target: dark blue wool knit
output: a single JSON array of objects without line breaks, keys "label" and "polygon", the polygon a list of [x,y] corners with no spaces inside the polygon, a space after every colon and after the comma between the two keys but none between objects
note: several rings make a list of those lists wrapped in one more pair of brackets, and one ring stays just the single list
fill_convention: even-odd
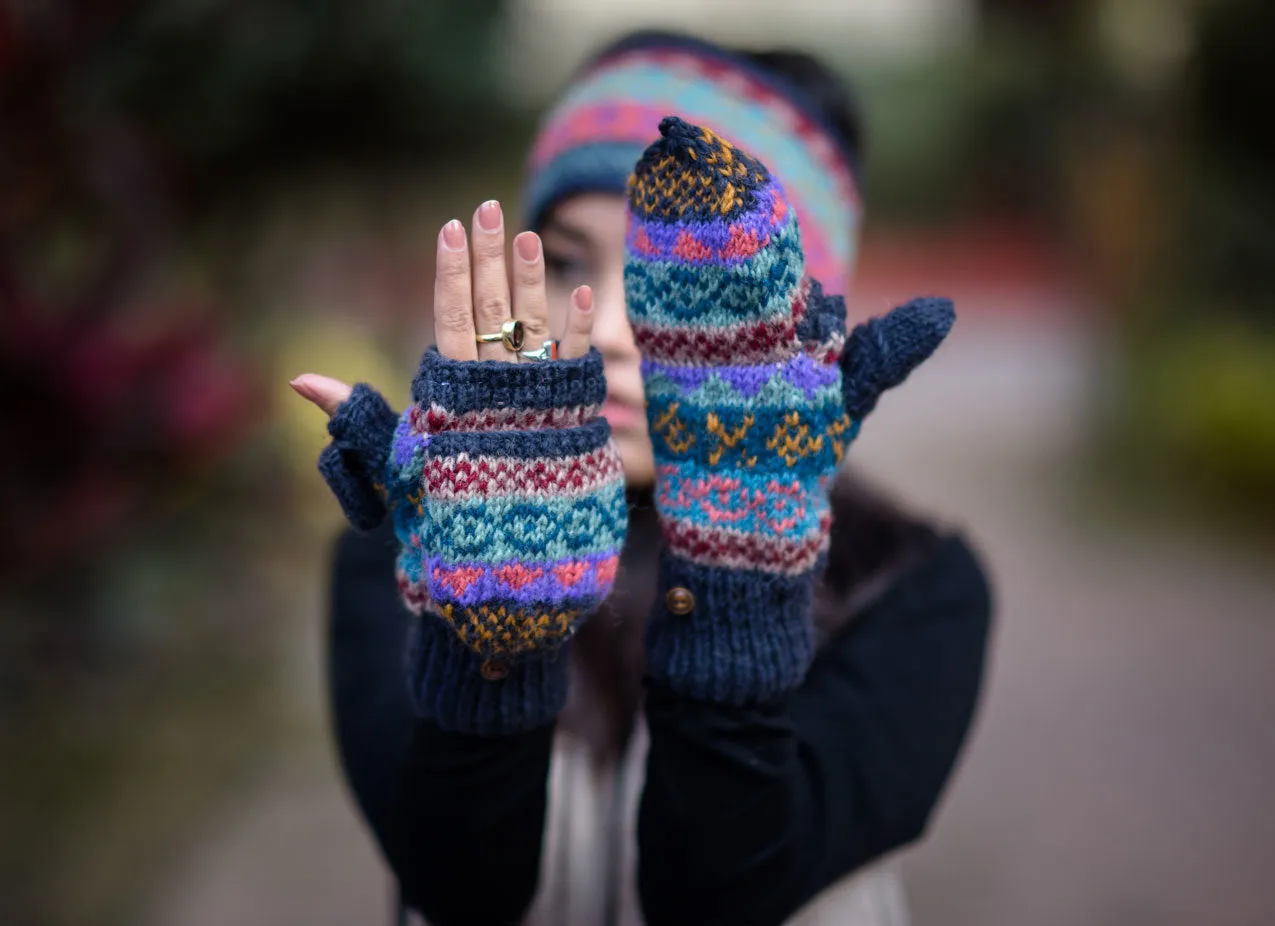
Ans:
[{"label": "dark blue wool knit", "polygon": [[432,348],[425,353],[412,386],[414,403],[399,417],[372,388],[360,383],[328,424],[334,442],[320,456],[320,469],[352,524],[365,531],[375,527],[390,513],[400,547],[396,570],[400,596],[416,617],[405,672],[417,713],[445,730],[485,736],[523,732],[550,722],[564,706],[567,688],[565,644],[606,596],[614,580],[627,523],[622,467],[606,421],[597,414],[607,392],[601,356],[596,348],[583,358],[526,364],[449,360]]},{"label": "dark blue wool knit", "polygon": [[601,354],[594,349],[580,358],[531,363],[510,363],[483,361],[459,361],[442,357],[432,346],[425,354],[412,383],[412,399],[424,408],[436,405],[456,413],[502,408],[540,409],[601,404],[605,399],[606,387]]},{"label": "dark blue wool knit", "polygon": [[625,305],[637,345],[643,354],[642,373],[656,472],[656,504],[664,540],[657,602],[646,625],[647,664],[652,677],[683,697],[739,706],[776,701],[800,684],[814,656],[810,611],[814,581],[826,561],[831,524],[826,487],[881,392],[898,384],[943,341],[955,318],[950,301],[922,298],[860,326],[847,339],[845,303],[807,275],[797,212],[765,165],[706,128],[670,116],[659,123],[660,134],[639,160],[627,191]]},{"label": "dark blue wool knit", "polygon": [[853,420],[860,420],[872,411],[882,393],[902,383],[915,367],[931,355],[948,334],[955,321],[955,308],[950,300],[938,297],[921,297],[895,309],[883,317],[871,319],[855,328],[848,339],[841,361],[847,411]]},{"label": "dark blue wool knit", "polygon": [[344,516],[359,530],[371,530],[380,524],[386,515],[386,505],[380,489],[398,416],[381,395],[364,382],[355,386],[349,399],[340,405],[329,421],[328,430],[333,440],[320,454],[319,471],[340,503]]},{"label": "dark blue wool knit", "polygon": [[524,659],[509,667],[508,674],[501,678],[484,677],[484,660],[466,647],[446,625],[428,613],[415,618],[409,630],[406,670],[409,693],[417,716],[432,720],[441,730],[484,736],[507,735],[531,731],[555,719],[565,705],[568,692],[569,647],[562,646],[542,656]]},{"label": "dark blue wool knit", "polygon": [[[806,575],[784,576],[749,570],[705,567],[666,553],[660,558],[660,589],[685,588],[693,594],[696,607],[686,616],[667,613],[664,600],[656,600],[657,613],[648,621],[646,639],[648,661],[680,693],[693,699],[741,706],[774,701],[799,685],[814,654],[811,615],[813,584]],[[819,557],[816,569],[821,574],[827,557]]]}]

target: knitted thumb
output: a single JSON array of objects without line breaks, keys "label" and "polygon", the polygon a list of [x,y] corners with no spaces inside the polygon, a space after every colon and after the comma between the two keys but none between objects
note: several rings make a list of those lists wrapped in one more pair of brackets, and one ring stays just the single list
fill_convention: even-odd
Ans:
[{"label": "knitted thumb", "polygon": [[361,383],[354,387],[349,398],[339,406],[329,421],[328,430],[333,440],[322,452],[319,459],[319,471],[336,497],[347,519],[359,530],[371,530],[378,526],[386,516],[385,472],[398,417],[382,396],[367,384]]},{"label": "knitted thumb", "polygon": [[917,298],[879,318],[874,318],[857,326],[849,336],[840,361],[847,414],[855,421],[860,421],[872,411],[882,393],[902,383],[913,370],[933,353],[946,337],[955,322],[955,310],[951,300],[937,297]]}]

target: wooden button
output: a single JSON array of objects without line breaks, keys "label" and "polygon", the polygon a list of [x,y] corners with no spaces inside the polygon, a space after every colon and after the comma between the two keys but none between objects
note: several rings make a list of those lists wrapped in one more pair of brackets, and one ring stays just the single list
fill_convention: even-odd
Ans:
[{"label": "wooden button", "polygon": [[666,608],[675,615],[685,615],[691,612],[695,606],[694,595],[687,589],[683,587],[675,587],[666,592]]},{"label": "wooden button", "polygon": [[490,681],[499,681],[505,678],[509,672],[509,667],[505,662],[494,659],[489,659],[482,664],[481,669],[481,673],[484,679]]}]

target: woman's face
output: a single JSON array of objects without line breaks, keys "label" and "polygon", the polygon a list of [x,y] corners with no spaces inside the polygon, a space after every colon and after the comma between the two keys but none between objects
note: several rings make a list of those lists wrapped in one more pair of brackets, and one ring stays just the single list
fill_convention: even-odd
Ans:
[{"label": "woman's face", "polygon": [[633,486],[650,485],[654,480],[654,458],[645,415],[639,353],[627,317],[624,299],[623,275],[626,214],[624,197],[618,194],[582,194],[566,199],[551,212],[540,230],[544,251],[550,319],[554,331],[560,335],[564,328],[572,290],[583,283],[592,287],[595,313],[592,342],[603,355],[607,384],[607,399],[601,413],[610,423],[625,469],[627,482]]}]

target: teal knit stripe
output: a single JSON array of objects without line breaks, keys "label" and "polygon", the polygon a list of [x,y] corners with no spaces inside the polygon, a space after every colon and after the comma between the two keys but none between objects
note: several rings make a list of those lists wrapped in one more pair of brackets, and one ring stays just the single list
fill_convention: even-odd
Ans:
[{"label": "teal knit stripe", "polygon": [[660,464],[657,469],[657,508],[661,517],[744,533],[780,535],[794,540],[820,533],[829,505],[819,477],[794,478],[790,472],[737,470],[725,471],[704,467],[693,461]]},{"label": "teal knit stripe", "polygon": [[425,560],[423,551],[406,545],[401,547],[396,560],[396,572],[407,581],[414,584],[421,584],[425,582],[424,564]]},{"label": "teal knit stripe", "polygon": [[624,485],[622,477],[593,487],[587,491],[570,494],[554,494],[522,491],[497,493],[479,496],[458,494],[448,497],[430,494],[426,500],[427,516],[436,522],[453,517],[476,516],[491,517],[493,512],[519,512],[520,516],[547,517],[556,520],[564,518],[579,505],[599,504],[606,507],[617,492],[623,493]]},{"label": "teal knit stripe", "polygon": [[839,397],[824,392],[818,405],[804,406],[763,405],[705,406],[668,396],[648,396],[647,411],[656,458],[661,461],[694,461],[705,467],[725,469],[778,469],[803,479],[817,476],[838,464],[837,441],[844,448],[853,434],[843,429],[847,423]]},{"label": "teal knit stripe", "polygon": [[627,522],[627,507],[623,485],[618,484],[592,498],[572,500],[569,505],[560,507],[525,501],[503,500],[436,507],[429,501],[422,531],[428,538],[431,554],[447,565],[478,561],[494,564],[529,560],[562,559],[616,551],[621,547]]},{"label": "teal knit stripe", "polygon": [[745,321],[770,320],[790,314],[804,274],[797,224],[793,222],[772,238],[772,244],[747,261],[734,267],[693,266],[680,262],[643,260],[627,256],[624,269],[627,305],[635,323],[665,327],[722,328]]}]

